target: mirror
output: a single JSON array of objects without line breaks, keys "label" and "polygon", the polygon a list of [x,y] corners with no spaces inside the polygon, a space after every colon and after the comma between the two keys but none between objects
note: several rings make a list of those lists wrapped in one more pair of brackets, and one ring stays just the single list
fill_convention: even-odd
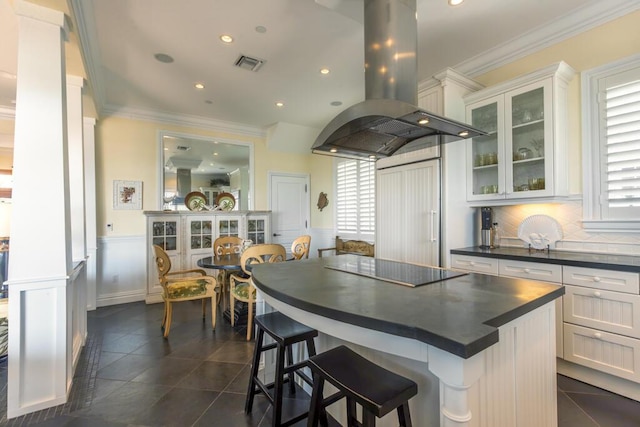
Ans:
[{"label": "mirror", "polygon": [[159,188],[159,210],[188,210],[184,202],[185,196],[191,192],[196,191],[204,193],[207,207],[215,207],[217,196],[222,193],[231,193],[235,199],[234,210],[253,210],[253,145],[249,143],[162,131],[159,134],[159,180],[162,184]]}]

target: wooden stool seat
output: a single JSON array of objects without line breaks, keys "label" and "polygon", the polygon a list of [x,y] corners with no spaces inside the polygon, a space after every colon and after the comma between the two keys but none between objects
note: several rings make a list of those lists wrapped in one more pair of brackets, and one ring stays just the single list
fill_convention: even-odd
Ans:
[{"label": "wooden stool seat", "polygon": [[[312,385],[312,379],[301,370],[306,367],[306,360],[297,363],[293,363],[293,355],[292,344],[305,341],[308,355],[313,357],[316,353],[314,339],[318,334],[317,330],[308,327],[293,320],[278,312],[255,316],[256,330],[257,334],[245,406],[245,413],[251,412],[255,395],[262,392],[272,405],[273,409],[272,427],[282,427],[292,425],[307,417],[307,411],[286,421],[282,421],[283,386],[285,382],[289,382],[289,390],[291,394],[295,394],[294,375],[297,375],[310,385]],[[276,349],[276,369],[274,381],[265,385],[257,376],[261,355],[264,351]],[[265,345],[264,340],[265,332],[276,342]],[[268,392],[273,388],[273,393]]]},{"label": "wooden stool seat", "polygon": [[[345,346],[340,346],[309,358],[308,364],[313,373],[314,384],[308,426],[317,426],[326,406],[341,397],[347,397],[347,415],[349,427],[359,425],[356,420],[355,403],[360,404],[363,409],[363,417],[362,426],[375,426],[374,416],[379,418],[397,408],[400,425],[404,427],[411,427],[411,421],[408,406],[408,400],[417,394],[417,384],[413,381],[381,367],[362,357]],[[339,390],[337,394],[323,400],[322,394],[324,381],[328,381]]]}]

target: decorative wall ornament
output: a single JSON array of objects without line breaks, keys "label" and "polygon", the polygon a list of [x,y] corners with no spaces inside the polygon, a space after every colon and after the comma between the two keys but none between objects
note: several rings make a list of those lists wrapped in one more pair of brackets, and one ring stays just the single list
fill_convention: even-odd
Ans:
[{"label": "decorative wall ornament", "polygon": [[328,203],[327,193],[321,192],[320,192],[317,204],[318,209],[322,212],[323,208],[327,206],[329,202]]},{"label": "decorative wall ornament", "polygon": [[134,181],[114,180],[113,189],[113,209],[118,210],[138,210],[142,209],[142,181]]}]

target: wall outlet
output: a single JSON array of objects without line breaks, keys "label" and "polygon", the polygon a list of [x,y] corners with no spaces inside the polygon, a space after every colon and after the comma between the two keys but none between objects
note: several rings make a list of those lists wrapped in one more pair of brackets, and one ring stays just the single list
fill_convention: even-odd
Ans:
[{"label": "wall outlet", "polygon": [[106,223],[106,227],[108,231],[113,231],[113,225],[112,223],[108,223],[107,225]]}]

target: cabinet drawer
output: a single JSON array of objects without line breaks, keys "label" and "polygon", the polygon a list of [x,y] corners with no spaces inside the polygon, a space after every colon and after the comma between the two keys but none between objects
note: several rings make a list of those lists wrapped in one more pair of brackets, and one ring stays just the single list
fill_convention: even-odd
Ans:
[{"label": "cabinet drawer", "polygon": [[507,260],[501,259],[499,262],[499,275],[501,276],[522,278],[543,281],[558,283],[562,283],[562,265]]},{"label": "cabinet drawer", "polygon": [[498,260],[493,258],[476,257],[453,254],[451,257],[451,267],[456,269],[492,275],[498,275]]},{"label": "cabinet drawer", "polygon": [[631,337],[640,338],[640,296],[602,290],[565,285],[565,289],[563,313],[565,322],[590,327]]},{"label": "cabinet drawer", "polygon": [[565,323],[564,328],[564,359],[568,361],[613,375],[635,382],[640,382],[640,340]]},{"label": "cabinet drawer", "polygon": [[623,272],[619,271],[565,266],[563,274],[563,283],[568,284],[615,291],[635,294],[639,294],[640,285],[638,273]]}]

